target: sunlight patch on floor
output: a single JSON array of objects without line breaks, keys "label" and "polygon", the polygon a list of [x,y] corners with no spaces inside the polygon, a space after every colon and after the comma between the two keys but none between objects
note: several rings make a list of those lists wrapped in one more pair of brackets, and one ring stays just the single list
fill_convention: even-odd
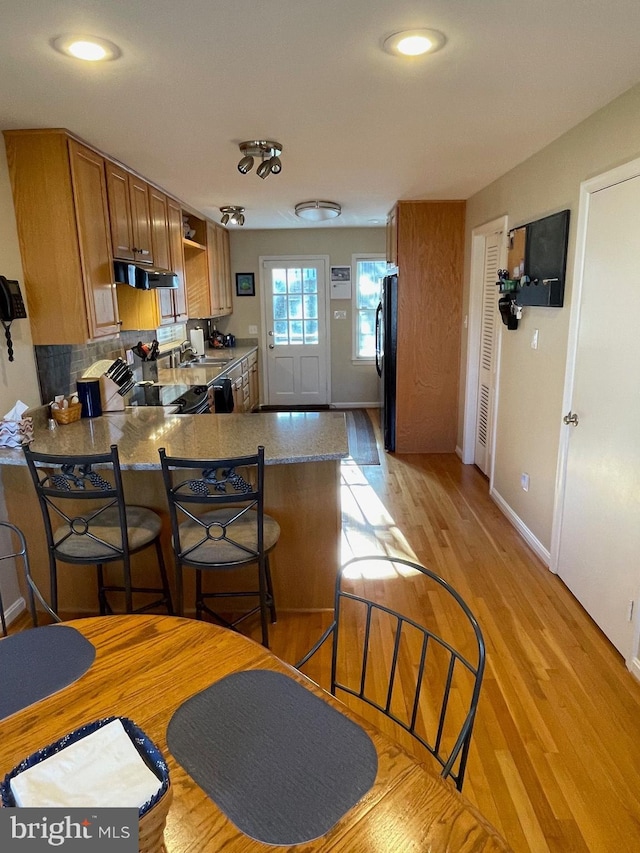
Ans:
[{"label": "sunlight patch on floor", "polygon": [[[348,466],[341,466],[341,502],[342,514],[341,565],[354,557],[366,556],[376,554],[402,557],[409,560],[418,561],[415,553],[358,466],[352,464]],[[399,576],[412,572],[408,567],[398,567],[374,562],[358,564],[354,577],[380,579]]]}]

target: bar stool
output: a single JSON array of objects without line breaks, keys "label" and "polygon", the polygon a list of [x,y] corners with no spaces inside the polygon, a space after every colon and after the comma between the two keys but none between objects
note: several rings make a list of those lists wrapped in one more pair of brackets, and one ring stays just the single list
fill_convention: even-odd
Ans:
[{"label": "bar stool", "polygon": [[[107,454],[65,456],[37,453],[24,446],[24,452],[42,510],[49,555],[52,610],[58,611],[57,562],[96,566],[99,608],[101,615],[112,614],[113,610],[107,598],[107,592],[124,592],[126,613],[141,613],[163,605],[171,615],[173,608],[160,540],[161,519],[158,514],[147,508],[125,504],[123,486],[117,446],[113,444]],[[130,555],[153,545],[156,550],[161,587],[134,586],[132,582]],[[105,584],[104,565],[118,561],[123,563],[123,585]],[[133,594],[160,595],[153,600],[135,609],[133,604]]]},{"label": "bar stool", "polygon": [[[6,529],[9,533],[10,539],[8,551],[0,554],[0,561],[10,559],[21,558],[23,574],[26,582],[31,616],[34,627],[38,626],[38,619],[35,599],[37,599],[55,622],[60,622],[61,620],[48,604],[40,592],[31,574],[25,537],[21,530],[16,526],[8,522],[0,521],[0,528]],[[3,636],[8,635],[2,598],[0,593],[0,620]],[[13,545],[17,539],[18,545]]]},{"label": "bar stool", "polygon": [[[183,565],[196,569],[196,616],[199,620],[205,612],[225,627],[234,628],[253,614],[260,612],[263,646],[268,647],[268,615],[275,623],[276,613],[268,555],[279,539],[280,528],[276,520],[264,513],[264,447],[260,446],[256,455],[223,459],[198,460],[166,456],[165,447],[159,450],[172,527],[172,539],[176,571],[176,604],[178,615],[183,615]],[[230,570],[252,564],[257,566],[258,589],[209,592],[203,591],[202,572],[213,570]],[[228,620],[205,604],[207,599],[235,599],[256,596],[259,602],[248,611]]]}]

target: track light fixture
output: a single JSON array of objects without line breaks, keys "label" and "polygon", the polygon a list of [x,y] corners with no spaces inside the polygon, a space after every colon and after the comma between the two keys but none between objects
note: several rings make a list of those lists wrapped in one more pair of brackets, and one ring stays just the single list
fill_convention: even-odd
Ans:
[{"label": "track light fixture", "polygon": [[257,168],[256,173],[262,180],[270,174],[279,174],[283,168],[280,159],[282,145],[278,142],[267,140],[252,140],[239,143],[240,150],[243,155],[238,164],[238,171],[242,174],[246,174],[253,168],[254,158],[259,157],[261,161]]},{"label": "track light fixture", "polygon": [[226,226],[229,223],[233,225],[243,226],[245,222],[244,212],[245,208],[240,206],[232,205],[234,206],[226,206],[219,208],[222,215],[221,220],[221,224]]}]

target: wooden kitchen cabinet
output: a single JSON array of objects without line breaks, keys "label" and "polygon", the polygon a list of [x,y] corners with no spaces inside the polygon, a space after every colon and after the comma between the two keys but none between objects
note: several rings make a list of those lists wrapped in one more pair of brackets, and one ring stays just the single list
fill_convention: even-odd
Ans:
[{"label": "wooden kitchen cabinet", "polygon": [[241,413],[245,412],[245,407],[243,385],[243,378],[242,363],[235,365],[224,374],[231,382],[234,404],[234,413]]},{"label": "wooden kitchen cabinet", "polygon": [[152,220],[152,245],[157,267],[175,272],[178,277],[178,289],[163,288],[147,291],[140,291],[125,285],[117,285],[118,300],[122,330],[155,329],[163,325],[186,321],[187,317],[183,249],[182,211],[180,202],[170,198],[156,188],[150,187],[150,196]]},{"label": "wooden kitchen cabinet", "polygon": [[114,335],[120,330],[113,269],[104,158],[62,130],[18,130],[4,132],[23,269],[28,313],[34,345],[77,344]]},{"label": "wooden kitchen cabinet", "polygon": [[249,376],[249,411],[253,411],[257,409],[259,405],[259,384],[258,361],[257,351],[249,354],[248,358]]},{"label": "wooden kitchen cabinet", "polygon": [[[158,325],[162,325],[186,321],[188,316],[185,281],[185,272],[183,244],[182,210],[180,202],[165,196],[168,248],[168,269],[176,273],[178,280],[178,288],[169,290],[157,290],[160,316]],[[162,220],[159,199],[155,203],[158,219]],[[154,258],[156,252],[154,242]],[[157,190],[156,196],[160,195]],[[154,218],[152,214],[152,223]]]},{"label": "wooden kitchen cabinet", "polygon": [[167,197],[162,191],[150,186],[148,191],[149,203],[151,243],[153,260],[155,269],[166,270],[172,270],[170,255],[169,222],[168,213],[168,202]]},{"label": "wooden kitchen cabinet", "polygon": [[226,229],[207,221],[207,247],[211,298],[212,316],[216,317],[227,316],[233,312],[232,297],[229,242],[229,235]]},{"label": "wooden kitchen cabinet", "polygon": [[399,201],[390,215],[388,236],[389,260],[395,259],[398,270],[397,386],[396,407],[396,451],[400,453],[455,452],[457,429],[465,211],[465,201]]},{"label": "wooden kitchen cabinet", "polygon": [[116,163],[105,160],[109,206],[109,212],[113,258],[132,261],[138,263],[151,264],[154,260],[152,242],[152,230],[148,184],[138,176],[128,171]]}]

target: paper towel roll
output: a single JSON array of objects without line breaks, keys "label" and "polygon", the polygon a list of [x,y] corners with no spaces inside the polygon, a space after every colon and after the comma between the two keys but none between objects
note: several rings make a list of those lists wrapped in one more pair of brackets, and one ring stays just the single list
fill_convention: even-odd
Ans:
[{"label": "paper towel roll", "polygon": [[204,355],[204,333],[202,328],[198,327],[190,331],[190,335],[191,345],[194,351],[198,355]]}]

